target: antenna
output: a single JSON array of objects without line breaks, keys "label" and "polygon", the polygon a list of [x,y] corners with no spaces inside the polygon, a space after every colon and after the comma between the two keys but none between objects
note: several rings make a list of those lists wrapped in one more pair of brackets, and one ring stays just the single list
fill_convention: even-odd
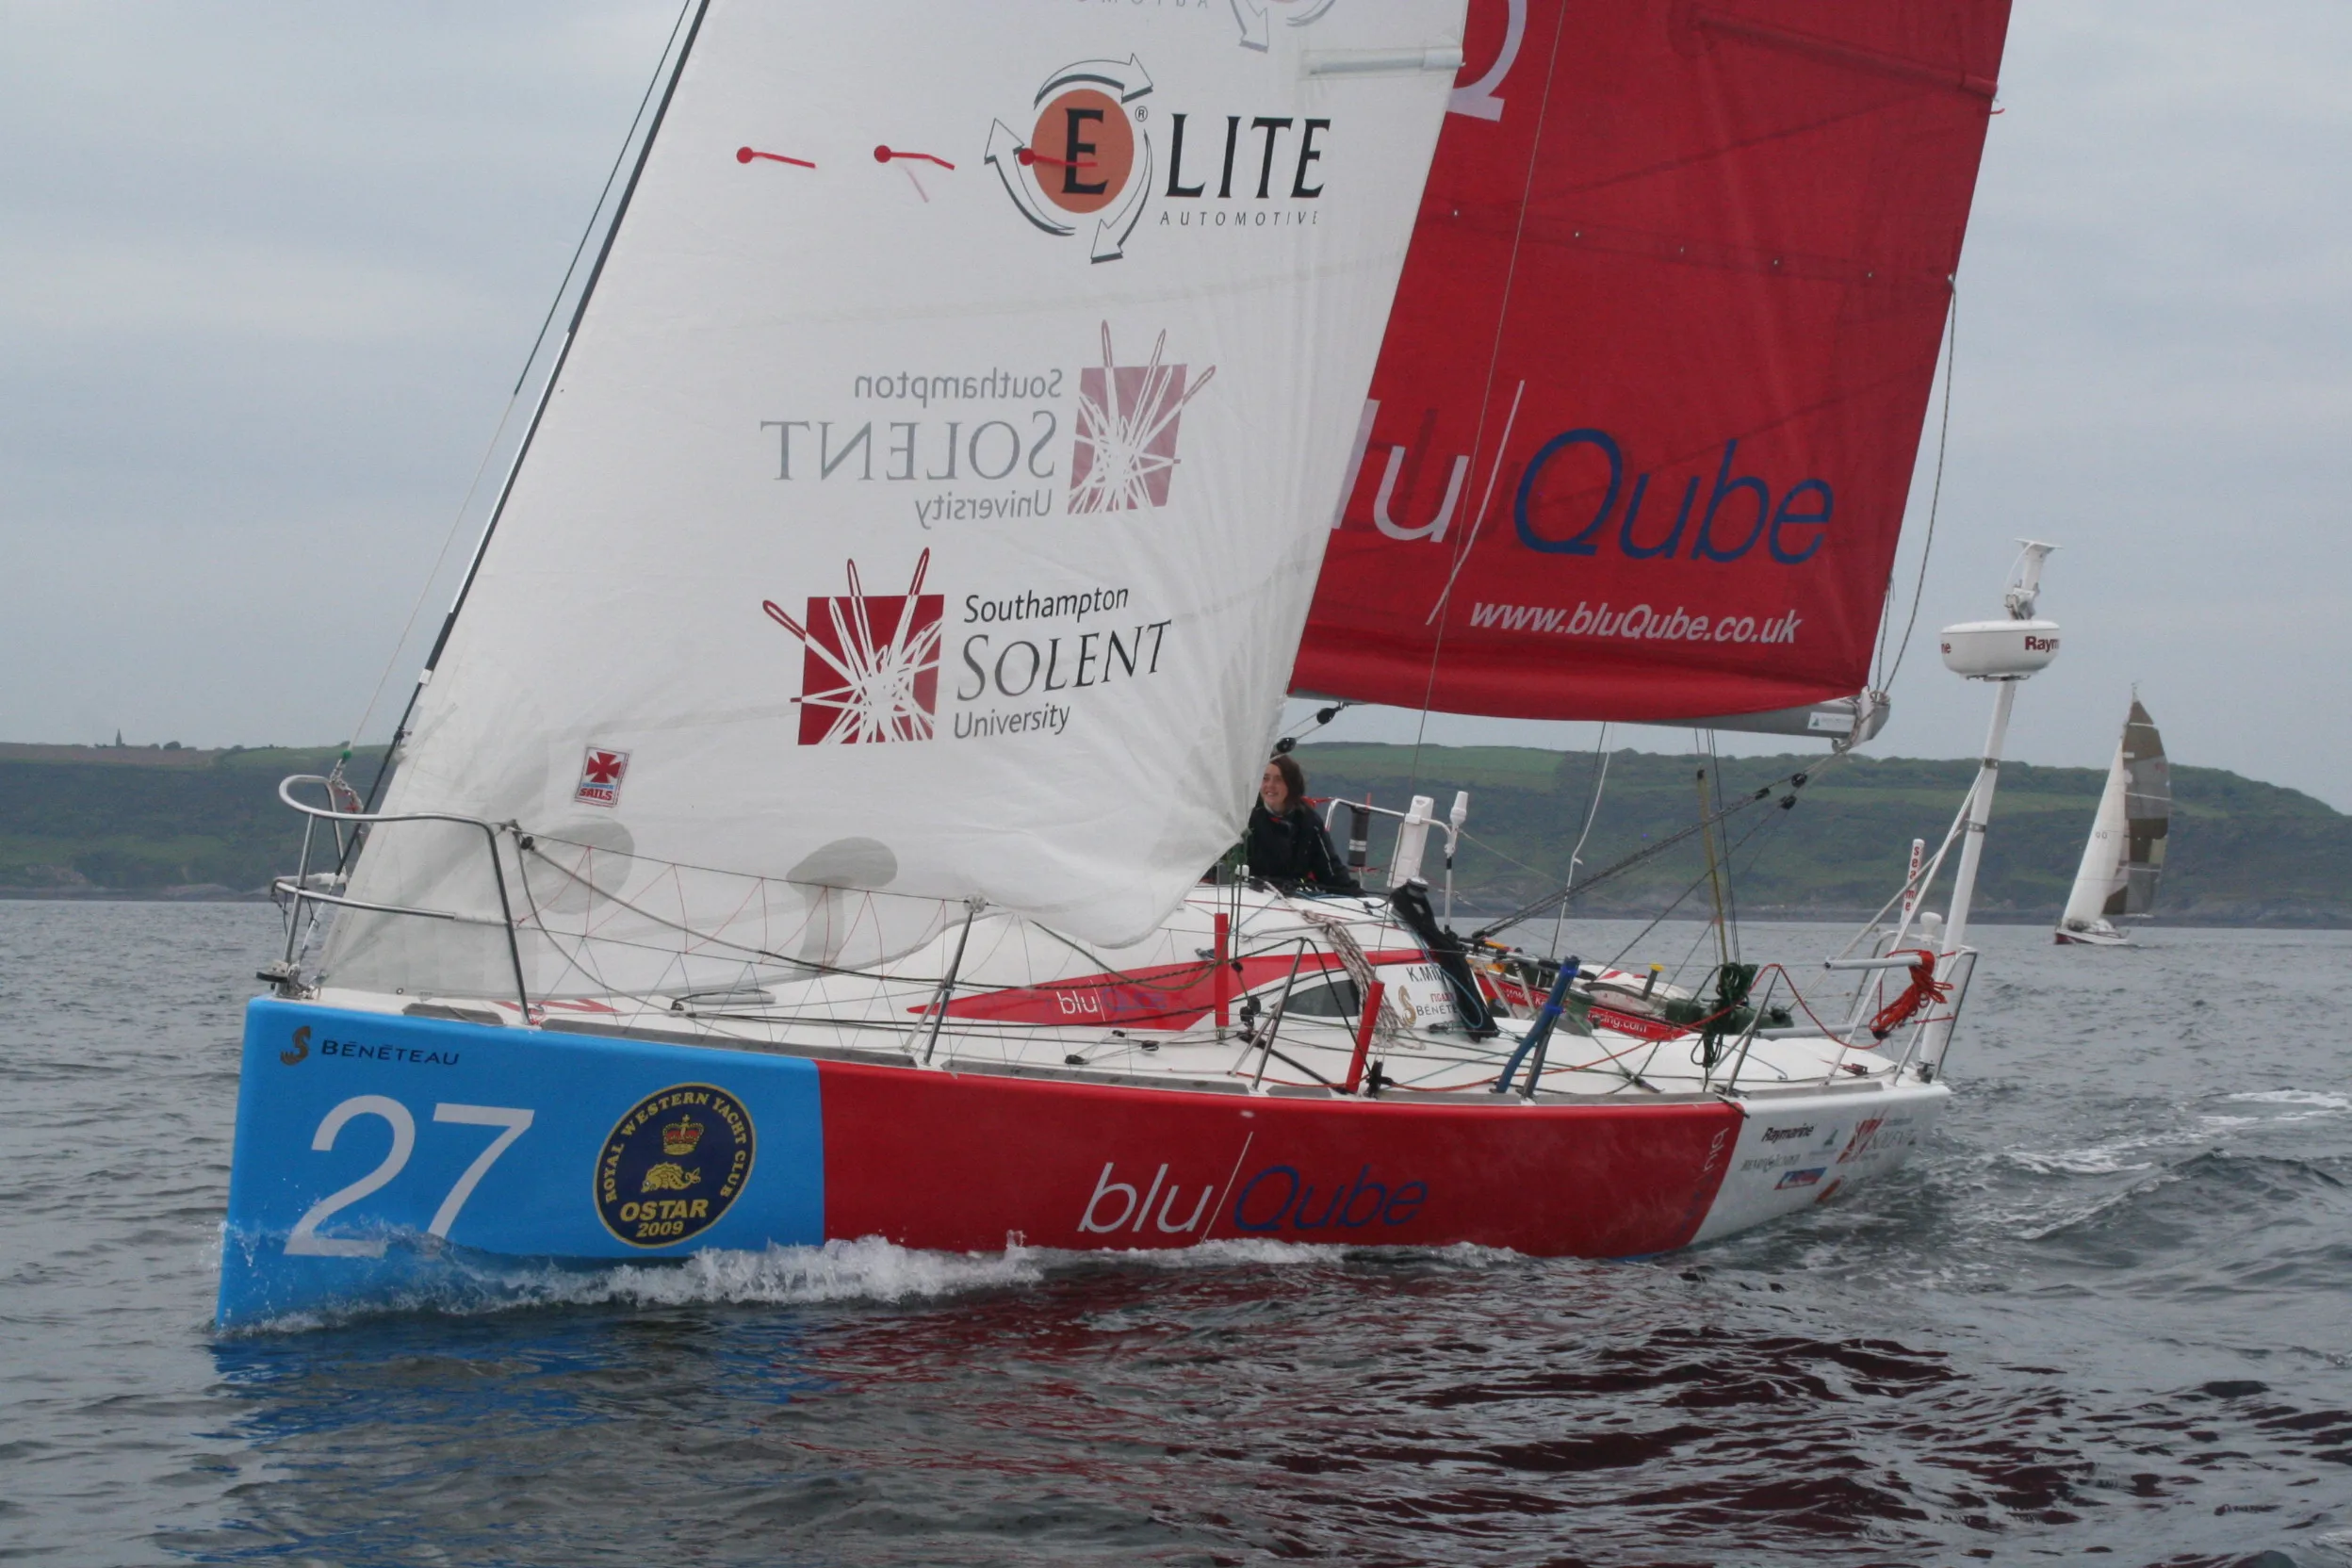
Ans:
[{"label": "antenna", "polygon": [[2042,568],[2049,555],[2061,547],[2055,545],[2029,540],[2018,540],[2023,548],[2013,567],[2003,601],[2011,620],[2034,620]]}]

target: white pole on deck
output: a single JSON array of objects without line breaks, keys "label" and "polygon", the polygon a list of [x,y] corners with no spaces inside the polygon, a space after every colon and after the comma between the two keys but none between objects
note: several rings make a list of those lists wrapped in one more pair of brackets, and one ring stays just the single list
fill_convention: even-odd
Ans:
[{"label": "white pole on deck", "polygon": [[1444,919],[1451,923],[1454,879],[1454,861],[1459,841],[1465,824],[1468,810],[1468,799],[1466,792],[1458,791],[1448,814],[1446,851],[1444,899]]},{"label": "white pole on deck", "polygon": [[1949,972],[1951,956],[1964,944],[1973,891],[1999,774],[2000,763],[2018,683],[2015,678],[1999,681],[1995,708],[1978,774],[1973,785],[1970,808],[1942,947],[1943,966]]},{"label": "white pole on deck", "polygon": [[[1978,774],[1972,786],[1963,841],[1937,967],[1938,978],[1949,984],[1958,979],[1976,880],[2017,685],[2049,664],[2058,649],[2058,626],[2036,617],[2040,569],[2054,546],[2023,540],[2024,547],[2004,596],[2005,621],[1966,623],[1946,629],[1941,635],[1945,663],[1958,674],[1993,682],[1999,689]],[[1919,1043],[1919,1059],[1923,1072],[1939,1075],[1955,1020],[1952,1005],[1934,1013]]]}]

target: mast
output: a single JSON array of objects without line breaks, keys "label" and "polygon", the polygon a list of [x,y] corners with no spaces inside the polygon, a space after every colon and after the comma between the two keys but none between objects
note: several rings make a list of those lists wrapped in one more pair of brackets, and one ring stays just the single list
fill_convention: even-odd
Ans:
[{"label": "mast", "polygon": [[[1973,958],[1965,939],[2007,730],[2018,684],[2050,663],[2059,648],[2059,626],[2035,616],[2041,566],[2055,545],[2022,540],[2023,548],[2003,598],[2008,619],[1960,624],[1944,629],[1940,643],[1947,666],[1963,676],[1995,682],[1997,694],[1980,768],[1969,796],[1961,859],[1956,873],[1938,966],[1938,979],[1952,985]],[[1947,1009],[1930,1021],[1919,1049],[1923,1073],[1939,1073],[1957,1009]]]}]

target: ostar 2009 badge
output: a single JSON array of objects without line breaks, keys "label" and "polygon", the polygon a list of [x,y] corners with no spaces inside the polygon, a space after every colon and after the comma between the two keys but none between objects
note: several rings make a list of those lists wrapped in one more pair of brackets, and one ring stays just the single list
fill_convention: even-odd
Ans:
[{"label": "ostar 2009 badge", "polygon": [[689,1084],[668,1087],[644,1099],[615,1124],[599,1155],[595,1181],[596,1204],[605,1226],[619,1239],[640,1248],[668,1247],[703,1232],[723,1216],[747,1182],[753,1167],[755,1134],[749,1114],[735,1097],[710,1085]]}]

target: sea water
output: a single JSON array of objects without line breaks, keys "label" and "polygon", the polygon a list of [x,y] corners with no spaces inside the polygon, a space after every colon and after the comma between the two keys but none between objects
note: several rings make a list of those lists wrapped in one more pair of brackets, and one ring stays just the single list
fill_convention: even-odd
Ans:
[{"label": "sea water", "polygon": [[[1727,1243],[1639,1263],[1553,1262],[1471,1249],[1384,1254],[1238,1244],[1138,1257],[921,1254],[868,1242],[547,1280],[527,1302],[462,1315],[406,1314],[219,1336],[209,1323],[229,1156],[240,1007],[278,930],[268,906],[8,903],[0,924],[0,1559],[35,1562],[597,1563],[1883,1563],[2352,1564],[2352,1066],[2344,1044],[2352,934],[2153,930],[2130,952],[2055,948],[2043,929],[1991,927],[1950,1072],[1958,1092],[1940,1134],[1901,1175]],[[1831,927],[1749,926],[1745,957],[1780,960],[1814,996]],[[1629,956],[1676,962],[1704,934],[1663,927]],[[1571,924],[1570,946],[1607,958],[1636,928]]]}]

